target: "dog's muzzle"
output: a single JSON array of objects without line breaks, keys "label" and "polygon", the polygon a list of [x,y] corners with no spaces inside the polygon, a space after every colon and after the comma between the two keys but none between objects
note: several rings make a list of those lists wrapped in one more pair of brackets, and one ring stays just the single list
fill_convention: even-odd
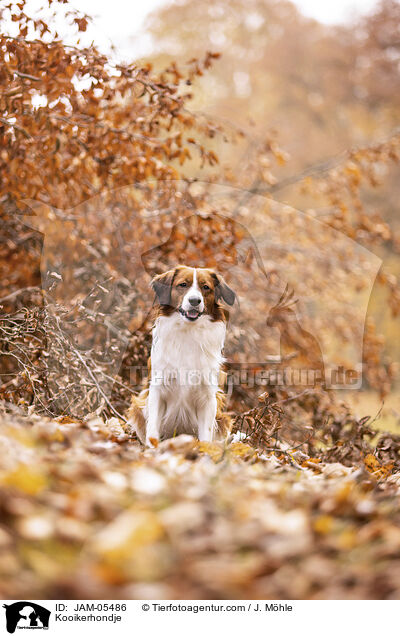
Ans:
[{"label": "dog's muzzle", "polygon": [[197,320],[204,312],[201,312],[197,309],[193,307],[186,311],[184,311],[180,306],[179,311],[179,313],[188,320],[193,322]]}]

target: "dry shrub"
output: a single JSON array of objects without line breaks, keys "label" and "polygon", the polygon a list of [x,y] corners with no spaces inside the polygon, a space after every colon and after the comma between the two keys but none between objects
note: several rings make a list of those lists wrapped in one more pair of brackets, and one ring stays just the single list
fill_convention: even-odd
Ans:
[{"label": "dry shrub", "polygon": [[[148,315],[151,303],[147,285],[152,275],[181,261],[189,265],[214,267],[228,278],[243,301],[232,313],[227,345],[228,369],[247,367],[252,371],[284,368],[292,360],[297,368],[322,368],[321,347],[327,364],[350,366],[355,361],[345,356],[355,342],[362,346],[364,320],[363,309],[354,317],[354,295],[369,293],[375,265],[349,248],[348,240],[363,236],[368,247],[383,236],[382,224],[369,222],[358,202],[363,181],[371,180],[374,164],[398,160],[398,135],[394,134],[387,142],[347,153],[340,165],[328,166],[314,176],[314,186],[301,174],[298,182],[319,197],[322,191],[332,202],[332,212],[325,224],[266,198],[279,184],[265,182],[263,165],[284,164],[288,159],[272,135],[261,142],[239,176],[219,166],[215,148],[229,143],[232,149],[243,143],[243,133],[189,112],[189,87],[219,56],[209,52],[180,69],[175,63],[157,74],[149,67],[132,64],[112,66],[95,48],[66,47],[44,22],[32,20],[25,12],[25,2],[12,4],[13,20],[19,28],[18,37],[0,36],[2,99],[0,170],[0,212],[4,230],[0,253],[1,289],[1,397],[46,412],[79,416],[92,411],[122,416],[131,392],[139,388],[134,368],[146,366],[150,343]],[[270,386],[277,404],[290,415],[268,410],[259,417],[254,405],[261,388],[239,383],[233,386],[229,407],[235,414],[250,411],[242,423],[256,418],[265,429],[257,443],[266,445],[279,421],[288,440],[300,444],[299,431],[315,425],[321,410],[322,386],[305,391],[295,387]],[[364,341],[365,380],[384,395],[389,390],[396,367],[382,356],[383,341],[368,321]],[[380,279],[389,289],[393,312],[398,312],[398,283],[383,273]],[[296,291],[297,307],[280,302],[287,284]],[[88,17],[72,11],[72,23],[83,31]],[[268,353],[281,353],[281,363],[268,361]],[[63,3],[55,3],[57,10],[64,10]],[[334,240],[336,254],[328,250]],[[26,37],[32,30],[37,39]],[[236,185],[251,187],[244,192]],[[388,228],[384,239],[392,238]],[[224,187],[216,183],[228,179]],[[344,213],[352,206],[353,214]]]}]

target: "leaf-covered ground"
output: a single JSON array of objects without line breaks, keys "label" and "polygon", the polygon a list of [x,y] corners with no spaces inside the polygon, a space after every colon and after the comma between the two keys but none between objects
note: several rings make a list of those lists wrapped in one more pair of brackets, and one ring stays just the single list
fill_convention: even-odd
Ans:
[{"label": "leaf-covered ground", "polygon": [[303,453],[262,452],[242,442],[205,444],[185,435],[161,443],[157,449],[144,449],[136,442],[132,441],[115,419],[107,423],[94,416],[83,422],[64,417],[52,420],[34,415],[26,416],[16,410],[0,413],[0,594],[5,598],[200,598],[335,599],[400,598],[400,518],[399,503],[400,473],[386,471],[372,455],[361,465],[352,467],[305,458]]}]

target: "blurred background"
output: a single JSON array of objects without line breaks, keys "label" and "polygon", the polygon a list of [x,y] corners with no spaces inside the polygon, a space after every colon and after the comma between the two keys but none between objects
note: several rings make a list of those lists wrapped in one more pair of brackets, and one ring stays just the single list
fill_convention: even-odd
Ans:
[{"label": "blurred background", "polygon": [[[39,0],[26,2],[26,10],[48,21],[65,44],[94,45],[114,63],[150,64],[156,73],[171,68],[179,95],[189,97],[187,111],[205,126],[197,138],[219,159],[218,167],[209,168],[188,153],[179,159],[179,177],[212,181],[251,191],[244,199],[235,194],[235,206],[261,209],[258,194],[290,206],[339,231],[376,255],[383,263],[371,292],[376,271],[364,275],[368,279],[358,319],[359,326],[366,321],[364,356],[382,366],[377,378],[369,374],[362,395],[366,407],[376,409],[386,395],[382,416],[387,426],[393,426],[399,409],[394,367],[400,356],[398,309],[399,295],[396,278],[399,274],[398,242],[399,218],[397,206],[399,191],[397,152],[399,117],[399,31],[400,5],[395,0],[326,2],[254,0],[195,1],[132,3],[82,2],[79,7],[80,16],[91,15],[76,35],[62,11],[53,11],[55,5],[42,9]],[[318,266],[308,252],[309,269],[294,269],[286,281],[297,286],[297,294],[307,297],[301,281],[312,279]],[[184,80],[185,70],[208,51],[216,54],[207,68],[195,69],[196,81],[191,91],[192,79]],[[49,106],[44,91],[36,90],[32,102],[38,111]],[[90,84],[89,75],[82,72],[81,78],[73,77],[74,91],[84,91]],[[329,250],[328,231],[313,241],[313,249]],[[261,236],[254,214],[244,213],[247,229]],[[327,348],[340,347],[337,333],[346,331],[336,323],[336,334],[329,333]],[[18,33],[18,21],[4,14],[3,21],[11,35]],[[94,192],[79,183],[75,204]],[[326,304],[326,325],[341,309]],[[270,215],[278,224],[282,209],[278,205]],[[292,251],[296,238],[292,236],[281,250]],[[349,400],[360,400],[360,392],[352,393]],[[321,293],[321,284],[313,292]],[[302,234],[313,234],[308,228]],[[268,259],[268,249],[262,256]]]}]

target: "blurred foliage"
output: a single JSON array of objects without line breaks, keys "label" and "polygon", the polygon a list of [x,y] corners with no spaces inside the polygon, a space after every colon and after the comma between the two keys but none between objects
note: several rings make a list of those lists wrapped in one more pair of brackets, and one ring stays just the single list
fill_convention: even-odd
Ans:
[{"label": "blurred foliage", "polygon": [[[290,2],[223,0],[217,2],[186,0],[182,2],[170,2],[151,15],[146,26],[153,38],[155,52],[153,58],[156,67],[172,58],[179,61],[209,48],[222,52],[221,60],[203,77],[194,95],[193,108],[222,122],[246,131],[247,136],[232,168],[232,157],[229,149],[219,148],[220,161],[228,176],[233,172],[240,185],[273,194],[274,198],[311,213],[324,222],[331,223],[384,258],[384,277],[389,278],[393,294],[394,276],[400,275],[397,202],[400,196],[398,170],[391,162],[398,158],[399,112],[400,4],[395,0],[382,0],[373,11],[344,25],[327,26],[305,16]],[[396,360],[400,358],[398,322],[390,321],[390,297],[375,287],[370,306],[371,314],[389,339],[388,348]],[[265,137],[270,138],[272,130],[277,134],[280,146],[285,149],[273,171],[268,156],[258,160]]]},{"label": "blurred foliage", "polygon": [[157,449],[144,450],[131,440],[115,417],[107,421],[90,414],[84,421],[64,416],[53,419],[23,414],[14,407],[11,413],[0,413],[2,459],[0,473],[0,592],[4,598],[166,598],[365,599],[400,598],[399,527],[399,439],[382,435],[377,454],[370,442],[373,434],[366,421],[347,421],[345,437],[338,418],[333,427],[322,426],[319,434],[329,439],[326,453],[311,444],[292,449],[270,436],[271,449],[256,449],[245,439],[230,444],[201,442],[184,435],[160,443]]}]

